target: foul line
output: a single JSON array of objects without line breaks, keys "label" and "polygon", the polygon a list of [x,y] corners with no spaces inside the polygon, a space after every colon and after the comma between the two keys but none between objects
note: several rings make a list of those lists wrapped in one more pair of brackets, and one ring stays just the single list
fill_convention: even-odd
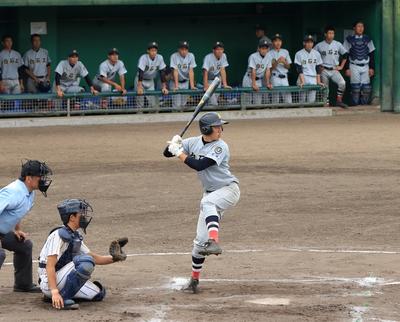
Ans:
[{"label": "foul line", "polygon": [[[339,249],[323,249],[301,248],[271,248],[269,249],[252,249],[230,250],[223,251],[226,253],[264,253],[281,251],[288,252],[298,252],[321,253],[337,253],[360,254],[367,254],[374,255],[374,254],[381,255],[395,255],[400,254],[400,251],[371,250],[361,250]],[[148,253],[135,253],[127,254],[127,257],[139,257],[162,256],[167,256],[190,255],[192,252],[150,252]],[[7,262],[2,265],[7,266],[13,265],[13,262]],[[38,260],[33,260],[32,263],[38,263]]]}]

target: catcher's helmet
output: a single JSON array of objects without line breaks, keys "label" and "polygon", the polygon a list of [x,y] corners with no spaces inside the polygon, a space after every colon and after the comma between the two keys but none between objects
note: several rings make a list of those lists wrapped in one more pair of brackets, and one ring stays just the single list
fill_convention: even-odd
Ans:
[{"label": "catcher's helmet", "polygon": [[67,199],[58,204],[57,206],[59,214],[64,225],[67,224],[71,215],[79,213],[81,214],[79,226],[84,230],[86,234],[86,229],[93,217],[88,216],[88,212],[93,212],[92,206],[86,201],[82,199]]},{"label": "catcher's helmet", "polygon": [[200,130],[201,134],[206,135],[208,135],[212,133],[212,127],[215,126],[221,126],[225,124],[229,124],[229,122],[222,120],[219,114],[215,112],[210,112],[205,114],[200,118],[199,123]]}]

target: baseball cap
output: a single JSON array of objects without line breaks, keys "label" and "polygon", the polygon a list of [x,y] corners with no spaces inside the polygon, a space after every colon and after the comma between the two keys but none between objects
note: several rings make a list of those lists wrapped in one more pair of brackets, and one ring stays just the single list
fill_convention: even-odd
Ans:
[{"label": "baseball cap", "polygon": [[222,42],[218,41],[214,43],[213,48],[214,49],[219,48],[217,47],[224,48],[224,44]]},{"label": "baseball cap", "polygon": [[189,49],[189,43],[186,41],[180,41],[179,44],[179,48],[184,48]]},{"label": "baseball cap", "polygon": [[303,41],[306,42],[310,41],[314,42],[314,39],[312,35],[307,35],[305,36]]},{"label": "baseball cap", "polygon": [[147,49],[155,48],[158,49],[158,43],[154,41],[149,43],[148,44]]},{"label": "baseball cap", "polygon": [[264,47],[269,47],[269,45],[270,45],[268,41],[264,39],[261,39],[259,42],[258,46],[259,48]]},{"label": "baseball cap", "polygon": [[272,41],[276,39],[278,39],[282,40],[282,38],[281,34],[278,33],[276,34],[272,37]]},{"label": "baseball cap", "polygon": [[119,53],[118,49],[114,47],[115,48],[111,48],[108,50],[108,54],[111,55],[111,54],[115,54],[119,55]]},{"label": "baseball cap", "polygon": [[79,58],[79,54],[77,50],[75,49],[73,49],[68,55],[68,57],[74,56],[78,56]]}]

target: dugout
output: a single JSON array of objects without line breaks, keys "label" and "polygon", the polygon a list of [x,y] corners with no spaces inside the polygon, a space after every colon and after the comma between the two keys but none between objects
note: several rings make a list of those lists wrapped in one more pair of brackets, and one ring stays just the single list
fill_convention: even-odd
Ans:
[{"label": "dugout", "polygon": [[[268,37],[279,31],[284,37],[284,47],[288,49],[293,60],[296,51],[302,48],[302,40],[304,33],[317,35],[318,41],[322,39],[323,29],[326,24],[334,24],[337,29],[337,40],[342,41],[346,33],[350,32],[354,19],[364,19],[366,26],[366,33],[370,35],[376,45],[376,75],[373,81],[373,96],[381,99],[382,111],[400,111],[400,61],[394,57],[400,57],[400,35],[394,31],[399,24],[400,0],[352,1],[291,1],[277,2],[271,1],[219,0],[48,0],[1,0],[0,5],[0,33],[11,33],[15,38],[15,49],[22,53],[29,49],[29,38],[32,28],[44,28],[43,24],[31,24],[45,21],[47,30],[43,30],[43,46],[49,50],[54,66],[65,57],[70,48],[78,48],[83,61],[93,76],[96,72],[99,64],[106,56],[106,50],[111,47],[118,47],[128,70],[128,83],[132,85],[138,58],[145,50],[146,45],[151,39],[160,43],[160,52],[168,63],[170,54],[174,53],[178,40],[188,39],[197,61],[196,77],[200,80],[202,58],[210,51],[213,41],[223,40],[230,65],[228,72],[228,82],[233,85],[240,85],[246,69],[248,55],[255,50],[257,42],[254,31],[255,23],[266,25]],[[294,84],[295,72],[291,70],[291,83]]]}]

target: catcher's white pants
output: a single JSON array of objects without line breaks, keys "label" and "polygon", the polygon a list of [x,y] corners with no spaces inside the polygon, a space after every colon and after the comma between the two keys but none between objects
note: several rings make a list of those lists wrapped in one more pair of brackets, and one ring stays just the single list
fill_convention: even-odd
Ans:
[{"label": "catcher's white pants", "polygon": [[350,82],[352,84],[370,84],[369,70],[369,66],[368,63],[363,66],[360,66],[350,63],[350,69],[351,73]]},{"label": "catcher's white pants", "polygon": [[[78,299],[92,300],[100,291],[99,287],[92,282],[93,281],[88,280],[73,298]],[[75,268],[74,262],[70,262],[63,267],[58,271],[56,273],[57,288],[60,290],[64,287],[68,276]],[[48,285],[48,278],[44,267],[43,269],[39,268],[39,275],[41,280],[40,285],[42,291],[45,296],[50,298],[52,297],[51,292]]]},{"label": "catcher's white pants", "polygon": [[194,240],[194,245],[193,254],[197,257],[204,257],[197,253],[204,247],[204,245],[208,240],[208,231],[206,223],[206,218],[210,216],[217,215],[221,221],[224,211],[231,207],[235,206],[239,200],[240,196],[240,192],[239,185],[234,182],[229,185],[221,188],[217,190],[210,193],[204,193],[200,205],[200,212],[198,220],[197,229],[197,234]]},{"label": "catcher's white pants", "polygon": [[[136,96],[136,100],[137,106],[142,109],[145,105],[145,96],[147,100],[149,108],[154,107],[156,104],[156,97],[152,95],[153,96],[149,96],[140,95]],[[155,84],[154,80],[149,80],[143,79],[142,84],[144,90],[150,90],[154,91],[155,89]],[[138,77],[136,76],[134,83],[134,86],[136,92],[137,90]]]}]

